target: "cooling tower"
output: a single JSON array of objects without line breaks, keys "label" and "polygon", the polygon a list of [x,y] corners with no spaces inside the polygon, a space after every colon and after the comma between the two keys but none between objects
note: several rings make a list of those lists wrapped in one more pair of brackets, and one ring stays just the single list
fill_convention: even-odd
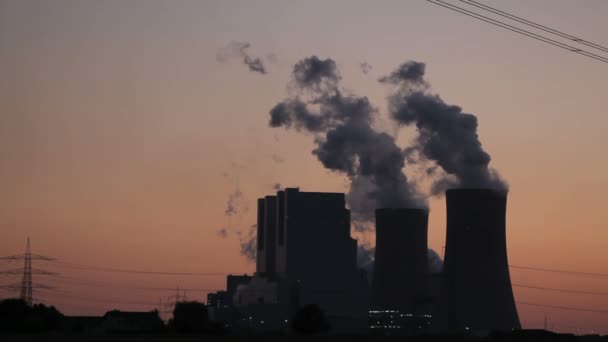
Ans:
[{"label": "cooling tower", "polygon": [[428,264],[427,259],[427,245],[428,211],[421,209],[397,208],[385,208],[375,210],[376,222],[376,241],[375,260],[372,284],[372,309],[377,310],[398,310],[402,313],[415,314],[422,310],[426,286]]},{"label": "cooling tower", "polygon": [[487,189],[454,189],[446,191],[447,211],[447,221],[446,244],[441,293],[436,319],[436,326],[440,332],[491,331],[508,331],[521,328],[514,300],[508,267],[505,228],[506,204],[506,193]]}]

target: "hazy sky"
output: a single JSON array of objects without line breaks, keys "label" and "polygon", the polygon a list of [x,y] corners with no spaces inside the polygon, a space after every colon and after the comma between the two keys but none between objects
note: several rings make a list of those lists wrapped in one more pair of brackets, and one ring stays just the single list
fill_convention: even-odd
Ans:
[{"label": "hazy sky", "polygon": [[[336,60],[347,88],[366,97],[386,116],[386,90],[375,81],[408,59],[425,62],[432,87],[446,101],[478,116],[480,139],[493,158],[492,164],[510,184],[507,225],[509,260],[514,265],[606,273],[608,269],[606,194],[608,190],[608,148],[606,105],[608,65],[494,27],[421,0],[396,1],[52,1],[0,0],[0,255],[22,253],[28,234],[35,252],[69,262],[106,267],[179,272],[251,272],[255,267],[239,254],[238,231],[244,231],[255,222],[255,198],[272,192],[273,183],[299,187],[304,191],[347,191],[347,179],[324,169],[310,152],[314,146],[310,136],[267,127],[269,109],[286,96],[291,67],[301,58],[312,55]],[[93,272],[38,262],[33,266],[58,271],[62,277],[35,277],[35,281],[58,287],[58,292],[34,295],[68,314],[101,314],[112,305],[120,309],[149,310],[173,292],[129,289],[125,286],[218,289],[225,285],[222,276],[192,277]],[[601,44],[608,44],[608,2],[603,0],[484,1],[484,2]],[[577,312],[518,304],[524,327],[541,327],[546,313],[556,329],[573,331],[577,328],[607,332],[608,313]],[[512,269],[513,284],[605,292],[608,277],[581,277]],[[516,302],[605,310],[608,306],[608,296],[563,293],[515,287]],[[232,41],[250,42],[252,55],[276,55],[267,75],[253,73],[235,59],[219,64],[215,53]],[[442,197],[431,200],[429,246],[440,252],[445,238],[445,204]],[[244,194],[240,214],[228,219],[224,213],[228,196],[238,188]],[[398,139],[404,148],[414,132],[402,129]],[[368,74],[361,73],[359,66],[364,60],[373,67]],[[207,293],[188,291],[189,298],[202,299]],[[225,240],[216,233],[221,227],[230,231]],[[379,125],[395,132],[388,119]],[[2,269],[20,267],[19,263],[2,265]],[[3,285],[20,279],[0,278]],[[75,297],[95,298],[87,303]]]}]

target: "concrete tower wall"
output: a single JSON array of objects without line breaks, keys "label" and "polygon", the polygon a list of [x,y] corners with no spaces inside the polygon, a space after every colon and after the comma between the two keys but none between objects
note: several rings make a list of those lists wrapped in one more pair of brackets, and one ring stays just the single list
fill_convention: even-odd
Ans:
[{"label": "concrete tower wall", "polygon": [[505,193],[487,189],[454,189],[446,191],[447,218],[446,247],[439,307],[436,318],[437,329],[443,332],[459,332],[468,330],[479,331],[508,331],[521,328],[514,300],[510,279],[507,257],[505,222],[507,197]]},{"label": "concrete tower wall", "polygon": [[285,191],[277,191],[277,204],[276,227],[276,272],[282,274],[286,273],[287,264],[286,255],[287,241],[286,237],[285,216]]},{"label": "concrete tower wall", "polygon": [[277,196],[265,196],[265,208],[264,219],[265,227],[264,231],[265,247],[265,268],[264,273],[268,275],[272,275],[275,273],[276,265],[276,227],[277,205]]},{"label": "concrete tower wall", "polygon": [[372,283],[372,308],[378,310],[398,310],[404,313],[420,314],[425,308],[424,300],[426,295],[428,266],[427,250],[428,211],[421,209],[397,208],[376,209],[376,241],[375,262]]},{"label": "concrete tower wall", "polygon": [[256,272],[265,272],[265,259],[266,261],[265,252],[265,236],[264,232],[265,226],[265,199],[260,197],[257,201],[257,237],[256,260]]}]

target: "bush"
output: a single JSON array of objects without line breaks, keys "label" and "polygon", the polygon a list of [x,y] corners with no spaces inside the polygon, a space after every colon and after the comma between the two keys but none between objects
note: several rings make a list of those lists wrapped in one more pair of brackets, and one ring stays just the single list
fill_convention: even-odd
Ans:
[{"label": "bush", "polygon": [[169,323],[169,328],[174,331],[180,333],[198,333],[206,331],[209,322],[207,308],[205,304],[198,302],[180,302],[175,305],[173,313],[173,318]]},{"label": "bush", "polygon": [[311,305],[303,306],[296,312],[292,321],[292,330],[296,333],[304,335],[308,335],[326,333],[330,330],[330,325],[324,313],[317,304],[313,304]]},{"label": "bush", "polygon": [[54,331],[62,329],[63,316],[54,306],[49,307],[42,304],[37,304],[32,307],[28,306],[25,301],[18,299],[7,299],[0,302],[0,332],[33,332]]}]

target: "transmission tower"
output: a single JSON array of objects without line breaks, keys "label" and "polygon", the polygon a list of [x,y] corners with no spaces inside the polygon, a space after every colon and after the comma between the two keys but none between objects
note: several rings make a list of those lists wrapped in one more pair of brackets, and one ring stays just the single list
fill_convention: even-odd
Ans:
[{"label": "transmission tower", "polygon": [[11,275],[22,275],[22,279],[20,284],[13,284],[1,286],[11,290],[19,290],[21,299],[25,301],[31,307],[33,303],[33,288],[49,289],[53,289],[52,287],[41,284],[34,284],[32,280],[32,274],[51,275],[56,275],[56,273],[34,268],[32,266],[32,260],[53,261],[56,259],[31,253],[31,248],[30,239],[28,236],[25,253],[24,254],[0,257],[0,261],[9,261],[24,260],[24,267],[19,269],[15,269],[0,271],[0,274]]},{"label": "transmission tower", "polygon": [[32,261],[30,240],[28,236],[27,242],[26,249],[24,257],[24,272],[22,278],[22,284],[20,294],[20,298],[25,301],[28,305],[32,306]]},{"label": "transmission tower", "polygon": [[178,303],[187,301],[186,292],[187,291],[183,290],[183,294],[180,294],[180,290],[178,286],[176,289],[175,295],[171,296],[168,297],[165,304],[165,309],[164,313],[169,314],[173,314],[173,312],[175,308]]}]

